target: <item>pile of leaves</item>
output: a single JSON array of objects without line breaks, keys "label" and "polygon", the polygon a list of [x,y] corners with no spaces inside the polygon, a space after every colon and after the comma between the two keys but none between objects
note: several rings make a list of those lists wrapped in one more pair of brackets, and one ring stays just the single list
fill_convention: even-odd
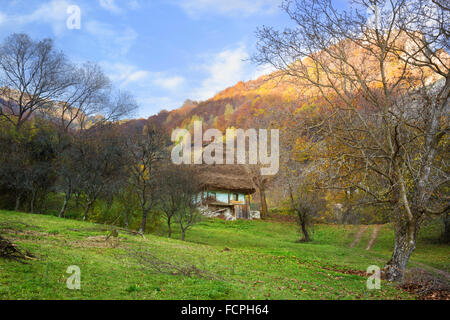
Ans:
[{"label": "pile of leaves", "polygon": [[15,244],[0,235],[0,258],[10,259],[13,260],[25,263],[24,261],[29,260],[35,260],[35,258],[32,254],[28,252],[24,252],[18,248]]},{"label": "pile of leaves", "polygon": [[322,266],[322,268],[326,270],[340,273],[348,275],[357,275],[362,277],[366,277],[370,276],[367,272],[360,270],[355,270],[347,268],[342,268],[342,266],[334,265],[330,265],[328,266]]},{"label": "pile of leaves", "polygon": [[410,270],[405,276],[405,279],[399,286],[401,289],[413,294],[422,300],[450,300],[450,286],[448,282],[433,275],[429,272],[419,268],[415,268]]}]

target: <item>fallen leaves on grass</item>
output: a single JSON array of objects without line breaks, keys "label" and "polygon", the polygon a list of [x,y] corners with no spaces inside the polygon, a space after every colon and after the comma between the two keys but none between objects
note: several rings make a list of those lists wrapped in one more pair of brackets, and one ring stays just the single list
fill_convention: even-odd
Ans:
[{"label": "fallen leaves on grass", "polygon": [[348,268],[343,269],[342,267],[334,265],[330,265],[332,266],[322,266],[323,269],[349,275],[357,275],[362,277],[366,277],[370,276],[367,272],[359,270],[347,269]]},{"label": "fallen leaves on grass", "polygon": [[273,212],[270,216],[266,217],[265,221],[273,221],[283,223],[296,223],[296,218],[295,216],[279,214],[273,214]]}]

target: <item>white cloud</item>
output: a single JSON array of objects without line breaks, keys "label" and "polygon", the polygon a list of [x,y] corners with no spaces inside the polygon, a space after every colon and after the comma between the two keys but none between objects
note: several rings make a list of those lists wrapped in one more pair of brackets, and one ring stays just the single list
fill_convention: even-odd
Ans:
[{"label": "white cloud", "polygon": [[262,76],[271,74],[272,73],[276,71],[276,69],[273,65],[269,64],[263,64],[265,65],[258,66],[255,70],[251,78],[253,79],[257,79]]},{"label": "white cloud", "polygon": [[128,80],[128,82],[138,82],[144,80],[149,76],[149,72],[147,71],[142,70],[138,70],[129,75]]},{"label": "white cloud", "polygon": [[178,5],[191,16],[197,16],[206,13],[216,13],[224,15],[238,14],[242,15],[265,14],[269,14],[277,12],[279,6],[282,0],[208,0],[175,0],[177,5]]},{"label": "white cloud", "polygon": [[140,1],[136,0],[129,0],[125,5],[124,1],[121,2],[122,6],[121,8],[118,4],[117,4],[115,0],[98,0],[100,6],[104,9],[114,14],[121,14],[128,10],[135,10],[140,9],[141,5]]},{"label": "white cloud", "polygon": [[67,1],[63,0],[52,0],[52,1],[45,3],[40,6],[34,11],[28,14],[18,15],[11,15],[7,16],[0,13],[0,23],[7,23],[11,25],[24,25],[32,23],[46,23],[51,25],[53,29],[53,32],[57,35],[63,32],[66,28],[67,13],[67,9],[70,5]]},{"label": "white cloud", "polygon": [[2,13],[0,11],[0,25],[5,22],[6,22],[6,16]]},{"label": "white cloud", "polygon": [[138,36],[137,32],[133,29],[129,27],[126,27],[122,32],[118,33],[114,39],[110,39],[120,48],[119,52],[123,55],[126,55],[131,48],[135,41],[137,40]]},{"label": "white cloud", "polygon": [[185,82],[184,78],[180,76],[171,76],[163,72],[153,72],[141,69],[136,66],[128,64],[103,62],[102,65],[111,80],[117,83],[119,87],[124,88],[131,85],[140,87],[141,88],[148,88],[155,86],[171,91],[179,89]]},{"label": "white cloud", "polygon": [[238,48],[233,50],[225,50],[213,56],[204,57],[204,63],[196,68],[205,71],[208,75],[203,81],[200,88],[194,90],[195,99],[201,100],[205,100],[214,96],[215,94],[224,89],[235,84],[240,81],[248,78],[249,64],[248,62],[244,61],[250,57],[243,46]]},{"label": "white cloud", "polygon": [[192,81],[187,82],[185,77],[166,71],[161,73],[144,69],[132,64],[104,62],[101,64],[110,78],[119,88],[129,90],[135,93],[139,104],[142,108],[142,114],[147,116],[151,113],[155,113],[162,109],[170,109],[179,107],[186,98],[203,101],[211,98],[219,92],[239,82],[257,78],[262,75],[270,73],[274,70],[267,65],[257,68],[248,61],[249,56],[244,45],[212,54],[200,56],[201,62],[191,67],[192,71],[203,74],[203,79],[195,86]]},{"label": "white cloud", "polygon": [[195,71],[203,71],[207,75],[201,82],[200,86],[188,93],[193,99],[203,101],[213,97],[218,93],[229,87],[236,85],[238,82],[243,81],[255,80],[264,75],[268,75],[275,71],[274,67],[268,64],[256,67],[249,60],[249,55],[244,45],[241,45],[234,49],[228,49],[213,55],[207,55],[202,57],[203,63],[194,67]]},{"label": "white cloud", "polygon": [[149,73],[148,71],[138,69],[136,66],[125,64],[119,63],[115,63],[103,62],[101,64],[109,78],[114,82],[120,87],[123,88],[130,84],[135,82],[139,82],[144,80],[148,77]]},{"label": "white cloud", "polygon": [[126,55],[136,40],[138,35],[132,28],[128,27],[120,31],[115,30],[112,25],[93,20],[85,23],[85,30],[89,33],[94,36],[98,39],[105,50],[113,57],[115,56]]},{"label": "white cloud", "polygon": [[[175,108],[182,105],[183,102],[172,99],[170,97],[162,96],[161,97],[148,95],[149,96],[142,96],[137,98],[139,105],[145,108],[152,108],[154,113],[155,114],[162,109]],[[149,117],[149,114],[145,115]]]},{"label": "white cloud", "polygon": [[168,110],[172,110],[177,108],[182,105],[184,100],[178,100],[175,98],[164,96],[154,96],[150,94],[142,95],[137,98],[138,105],[140,106],[140,110],[139,115],[142,117],[146,118],[152,115],[156,114],[163,109]]},{"label": "white cloud", "polygon": [[99,0],[99,2],[100,6],[106,10],[111,12],[115,14],[119,14],[123,12],[123,11],[120,7],[119,8],[115,2],[115,0]]},{"label": "white cloud", "polygon": [[132,10],[136,10],[140,8],[141,6],[139,1],[137,0],[130,0],[128,3],[128,7]]},{"label": "white cloud", "polygon": [[175,90],[185,83],[185,79],[182,77],[178,76],[166,77],[162,74],[160,74],[154,78],[153,83],[159,86],[168,90]]}]

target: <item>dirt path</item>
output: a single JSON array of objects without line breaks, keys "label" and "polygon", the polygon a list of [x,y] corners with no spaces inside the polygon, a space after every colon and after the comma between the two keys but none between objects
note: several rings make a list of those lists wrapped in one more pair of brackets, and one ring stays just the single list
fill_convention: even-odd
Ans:
[{"label": "dirt path", "polygon": [[362,225],[359,231],[355,237],[354,241],[350,244],[350,248],[352,248],[356,246],[360,241],[364,233],[368,228],[368,226],[366,225],[363,226]]},{"label": "dirt path", "polygon": [[366,250],[369,251],[373,246],[374,245],[379,233],[383,226],[381,225],[376,225],[374,228],[371,238],[367,246]]}]

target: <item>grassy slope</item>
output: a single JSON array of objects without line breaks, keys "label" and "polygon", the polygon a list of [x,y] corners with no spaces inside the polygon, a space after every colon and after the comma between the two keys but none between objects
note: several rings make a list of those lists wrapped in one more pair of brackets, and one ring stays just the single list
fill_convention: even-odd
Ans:
[{"label": "grassy slope", "polygon": [[[367,291],[365,278],[327,270],[330,266],[338,265],[340,269],[364,270],[370,265],[381,265],[388,260],[392,244],[392,232],[388,226],[384,226],[372,251],[366,252],[365,247],[370,236],[371,226],[355,249],[347,248],[359,228],[351,226],[331,226],[321,225],[315,227],[314,242],[307,244],[295,243],[297,236],[295,226],[287,223],[207,220],[188,232],[188,243],[152,235],[145,239],[121,233],[121,245],[116,248],[101,247],[95,243],[87,241],[87,237],[107,234],[94,230],[97,225],[71,220],[62,220],[55,217],[0,211],[0,228],[22,229],[29,232],[7,235],[23,248],[35,254],[39,259],[27,265],[12,261],[0,260],[0,299],[359,299],[412,298],[389,283],[383,283],[381,291]],[[136,252],[147,252],[160,259],[181,266],[195,265],[199,269],[216,275],[215,281],[204,277],[166,274],[156,271],[147,263],[141,263]],[[449,267],[448,247],[434,244],[422,237],[410,265],[417,261],[443,270]],[[74,291],[66,289],[66,268],[71,265],[77,265],[81,268],[82,290]],[[436,236],[437,228],[433,225],[422,233]]]}]

